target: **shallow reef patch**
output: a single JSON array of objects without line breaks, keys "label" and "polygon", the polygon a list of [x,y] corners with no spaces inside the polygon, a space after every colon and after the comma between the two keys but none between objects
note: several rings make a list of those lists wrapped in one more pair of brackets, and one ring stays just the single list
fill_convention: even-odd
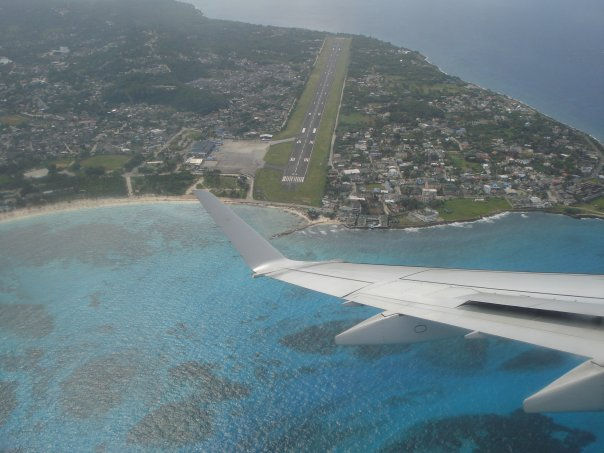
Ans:
[{"label": "shallow reef patch", "polygon": [[31,304],[0,304],[0,330],[5,330],[14,334],[20,337],[29,338],[41,338],[51,333],[54,329],[54,320],[43,305]]},{"label": "shallow reef patch", "polygon": [[[3,255],[0,259],[0,266],[5,260],[13,265],[30,266],[41,266],[54,261],[66,261],[77,260],[84,263],[99,266],[109,266],[140,259],[152,253],[148,236],[112,223],[91,223],[57,228],[50,230],[45,224],[27,226],[6,230],[3,234],[2,242],[3,250]],[[27,247],[22,246],[27,243]]]},{"label": "shallow reef patch", "polygon": [[313,452],[333,451],[335,447],[356,437],[361,437],[374,433],[374,426],[366,425],[349,425],[330,422],[328,417],[342,405],[342,401],[335,401],[315,407],[311,410],[298,416],[280,417],[278,421],[263,424],[249,437],[240,442],[234,450],[239,451],[294,452],[300,451]]},{"label": "shallow reef patch", "polygon": [[99,308],[101,304],[101,297],[102,293],[99,291],[97,291],[92,294],[88,296],[90,300],[88,305],[92,308]]},{"label": "shallow reef patch", "polygon": [[67,378],[61,384],[62,393],[60,402],[63,412],[75,418],[87,418],[104,414],[111,409],[120,405],[127,390],[127,385],[136,374],[140,371],[140,367],[135,357],[130,354],[115,353],[91,360],[78,368]]},{"label": "shallow reef patch", "polygon": [[453,339],[440,340],[417,345],[421,358],[427,360],[433,365],[439,367],[447,368],[462,372],[471,372],[484,367],[488,357],[488,340],[482,339],[468,340],[462,337],[451,338]]},{"label": "shallow reef patch", "polygon": [[422,389],[411,390],[398,395],[391,396],[385,399],[384,403],[390,407],[395,407],[403,405],[413,405],[424,404],[429,400],[433,400],[437,398],[441,398],[444,394],[443,389],[439,387],[430,387]]},{"label": "shallow reef patch", "polygon": [[160,222],[154,222],[148,229],[160,235],[166,249],[171,249],[173,245],[183,248],[189,248],[207,246],[211,243],[199,233],[199,224],[195,218],[193,222],[188,216],[186,219],[180,218],[178,222],[172,221],[168,219],[164,219]]},{"label": "shallow reef patch", "polygon": [[131,429],[128,434],[128,442],[150,447],[181,447],[202,441],[212,435],[214,414],[209,410],[201,407],[195,397],[177,402],[165,404],[144,416],[142,420]]},{"label": "shallow reef patch", "polygon": [[465,415],[426,421],[413,426],[399,435],[398,439],[388,444],[381,451],[385,453],[404,452],[441,452],[466,451],[489,452],[541,452],[576,453],[597,439],[591,432],[571,428],[555,423],[551,418],[538,414],[527,414],[519,410],[507,415],[489,414]]},{"label": "shallow reef patch", "polygon": [[310,326],[281,338],[279,343],[298,352],[312,354],[329,355],[334,353],[337,347],[334,340],[335,336],[363,320],[361,318],[356,320],[336,320]]},{"label": "shallow reef patch", "polygon": [[0,427],[7,421],[11,414],[17,406],[17,394],[16,396],[17,383],[9,381],[0,381]]},{"label": "shallow reef patch", "polygon": [[43,349],[35,348],[28,348],[23,355],[18,355],[6,354],[0,355],[0,369],[6,372],[31,371],[36,368],[44,353]]},{"label": "shallow reef patch", "polygon": [[144,416],[142,420],[128,432],[128,442],[144,446],[167,448],[181,447],[202,441],[212,435],[213,429],[214,412],[209,408],[212,403],[247,397],[251,391],[248,386],[217,375],[218,366],[214,364],[195,361],[189,361],[170,368],[168,373],[172,383],[178,386],[190,386],[191,395],[177,402],[164,404]]},{"label": "shallow reef patch", "polygon": [[195,336],[193,330],[188,328],[187,324],[180,322],[175,325],[167,329],[166,333],[175,337],[183,339],[193,339]]},{"label": "shallow reef patch", "polygon": [[501,369],[508,371],[537,371],[551,367],[562,365],[565,361],[565,355],[558,351],[540,348],[536,348],[523,352],[512,358],[506,361],[501,365]]},{"label": "shallow reef patch", "polygon": [[195,391],[195,399],[199,402],[217,402],[229,399],[234,399],[247,397],[251,391],[248,386],[217,375],[214,370],[218,369],[216,365],[194,361],[189,361],[172,368],[169,370],[169,374],[175,383],[180,384],[188,384],[193,386]]},{"label": "shallow reef patch", "polygon": [[411,346],[404,344],[387,344],[383,345],[364,345],[353,347],[352,351],[355,357],[368,361],[377,360],[383,357],[400,354],[409,350]]}]

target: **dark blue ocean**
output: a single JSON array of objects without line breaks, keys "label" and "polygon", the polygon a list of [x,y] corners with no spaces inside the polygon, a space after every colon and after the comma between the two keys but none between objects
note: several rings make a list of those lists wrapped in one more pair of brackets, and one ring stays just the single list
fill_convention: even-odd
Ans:
[{"label": "dark blue ocean", "polygon": [[558,120],[575,126],[604,141],[604,1],[596,0],[365,0],[192,0],[207,16],[255,23],[298,27],[338,32],[361,33],[420,51],[444,71],[493,90],[501,92],[523,101]]},{"label": "dark blue ocean", "polygon": [[[157,204],[91,209],[0,223],[0,450],[39,451],[303,451],[511,451],[604,452],[604,413],[526,415],[519,411],[523,399],[574,367],[585,359],[494,338],[471,341],[457,339],[410,346],[340,347],[333,344],[334,335],[377,311],[369,308],[343,308],[339,300],[263,278],[253,279],[241,259],[197,204]],[[604,222],[543,214],[510,214],[486,221],[418,230],[392,231],[350,231],[338,226],[317,226],[273,241],[274,245],[293,258],[308,259],[342,258],[353,261],[516,270],[604,273]],[[272,209],[237,207],[236,211],[268,237],[298,223],[297,217]]]}]

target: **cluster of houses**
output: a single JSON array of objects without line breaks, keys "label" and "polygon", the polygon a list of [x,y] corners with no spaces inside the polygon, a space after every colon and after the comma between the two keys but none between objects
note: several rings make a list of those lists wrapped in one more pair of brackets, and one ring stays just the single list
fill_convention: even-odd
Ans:
[{"label": "cluster of houses", "polygon": [[[106,80],[91,73],[83,83],[51,76],[56,71],[67,72],[94,53],[105,51],[117,46],[122,38],[116,37],[114,43],[89,41],[90,48],[71,49],[67,45],[50,48],[32,61],[19,61],[0,56],[0,69],[9,76],[0,79],[0,165],[20,165],[27,171],[29,161],[32,168],[62,159],[71,161],[95,154],[141,154],[149,169],[160,168],[170,159],[176,159],[193,172],[199,169],[204,160],[211,159],[220,140],[232,138],[270,140],[274,132],[282,128],[311,69],[321,41],[304,41],[303,58],[282,58],[283,62],[259,63],[233,53],[227,56],[227,68],[208,72],[207,77],[191,82],[191,86],[207,89],[228,99],[228,106],[207,115],[173,108],[163,105],[125,102],[105,109],[70,109],[70,101],[74,106],[91,105],[102,106],[102,98],[108,87]],[[147,74],[163,74],[171,70],[164,64],[141,57],[136,72]],[[0,203],[0,209],[11,209],[20,201],[20,189],[6,190]],[[195,138],[182,134],[186,130],[198,131]],[[202,137],[217,137],[217,142],[203,141]],[[57,106],[68,106],[57,113]]]},{"label": "cluster of houses", "polygon": [[[557,204],[570,205],[591,200],[604,194],[604,176],[601,169],[604,158],[600,149],[583,134],[546,117],[520,102],[475,86],[460,83],[433,96],[411,91],[409,85],[379,73],[369,66],[363,77],[348,78],[344,99],[344,120],[338,128],[326,194],[322,205],[336,213],[342,221],[352,226],[376,225],[385,226],[384,216],[391,220],[405,216],[407,220],[430,224],[440,219],[438,210],[447,199],[468,198],[479,201],[493,197],[506,198],[514,208],[541,209]],[[415,111],[400,113],[400,105],[396,104],[397,93],[414,102]],[[400,51],[385,49],[386,53]]]}]

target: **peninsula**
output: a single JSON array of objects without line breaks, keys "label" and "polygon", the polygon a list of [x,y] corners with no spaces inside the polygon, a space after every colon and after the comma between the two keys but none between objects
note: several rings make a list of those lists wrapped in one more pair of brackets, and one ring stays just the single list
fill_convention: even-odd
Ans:
[{"label": "peninsula", "polygon": [[196,188],[204,188],[229,199],[291,207],[311,218],[332,219],[353,228],[396,228],[475,219],[511,210],[543,210],[581,216],[604,216],[604,146],[592,137],[544,115],[523,103],[444,74],[417,52],[363,36],[335,35],[313,31],[262,26],[205,18],[194,6],[170,0],[89,0],[75,3],[62,0],[24,0],[3,6],[0,16],[0,211],[4,219],[43,206],[81,206],[80,200],[182,200]]}]

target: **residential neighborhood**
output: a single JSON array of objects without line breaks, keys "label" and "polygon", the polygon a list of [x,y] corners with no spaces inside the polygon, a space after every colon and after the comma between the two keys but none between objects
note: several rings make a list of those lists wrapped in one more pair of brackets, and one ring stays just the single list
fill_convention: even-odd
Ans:
[{"label": "residential neighborhood", "polygon": [[[520,102],[441,73],[418,54],[390,46],[367,41],[365,45],[355,47],[356,58],[373,64],[355,68],[354,52],[345,91],[324,206],[336,210],[340,219],[350,225],[365,226],[368,221],[375,226],[386,226],[385,217],[396,224],[432,223],[447,218],[448,200],[465,199],[468,203],[486,205],[495,202],[501,210],[518,209],[543,209],[589,202],[603,195],[604,185],[602,146],[594,139],[545,116]],[[405,77],[405,67],[422,68],[424,80]],[[399,62],[399,68],[393,67],[392,61]],[[379,73],[380,65],[387,69]]]},{"label": "residential neighborhood", "polygon": [[[311,76],[326,34],[301,30],[287,31],[274,27],[239,30],[240,47],[233,51],[219,36],[221,26],[210,22],[217,30],[209,44],[173,43],[152,30],[143,31],[137,44],[140,51],[113,60],[110,54],[132,44],[125,35],[111,31],[118,26],[111,23],[79,43],[66,35],[47,43],[22,43],[22,57],[0,55],[0,207],[2,211],[78,197],[117,197],[149,194],[180,195],[206,180],[220,183],[216,171],[243,178],[243,185],[213,188],[222,195],[252,199],[254,173],[264,166],[280,174],[281,168],[268,158],[267,164],[262,159],[274,137],[284,131]],[[367,228],[403,227],[477,218],[509,210],[548,210],[576,215],[575,206],[585,205],[581,214],[599,213],[585,204],[601,200],[604,188],[602,144],[588,135],[552,119],[518,101],[445,74],[418,53],[358,35],[352,41],[350,61],[338,112],[331,112],[338,122],[330,150],[314,150],[311,159],[329,154],[329,161],[318,163],[327,178],[313,209],[350,227]],[[263,43],[249,48],[246,35],[262,33]],[[174,46],[180,56],[158,52],[158,46]],[[107,65],[116,65],[117,73],[104,71]],[[280,201],[265,194],[260,201]]]}]

